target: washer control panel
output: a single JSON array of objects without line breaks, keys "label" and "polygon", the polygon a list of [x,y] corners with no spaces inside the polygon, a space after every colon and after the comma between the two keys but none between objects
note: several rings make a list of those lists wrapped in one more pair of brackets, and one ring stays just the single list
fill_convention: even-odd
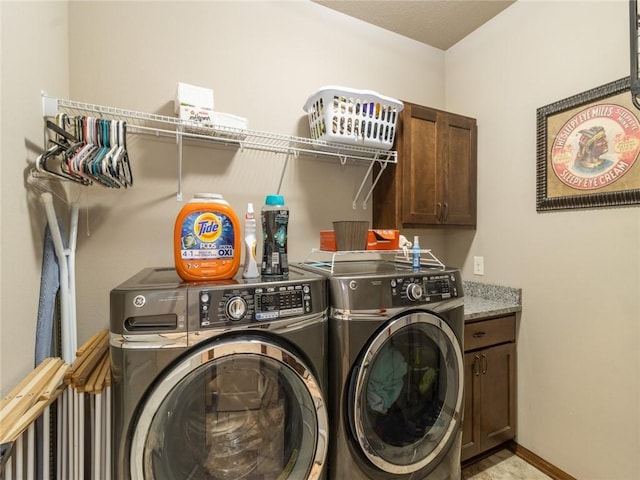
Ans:
[{"label": "washer control panel", "polygon": [[459,296],[456,273],[444,273],[440,274],[417,274],[414,276],[404,276],[396,278],[392,278],[390,281],[392,304],[394,307],[401,306],[406,306],[418,303],[431,303],[454,298]]},{"label": "washer control panel", "polygon": [[267,321],[281,318],[308,314],[313,311],[311,284],[301,283],[273,286],[243,287],[224,289],[209,289],[205,287],[189,291],[192,299],[194,295],[196,302],[190,299],[189,304],[191,308],[195,307],[194,303],[197,303],[198,326],[204,328],[229,323],[246,323]]}]

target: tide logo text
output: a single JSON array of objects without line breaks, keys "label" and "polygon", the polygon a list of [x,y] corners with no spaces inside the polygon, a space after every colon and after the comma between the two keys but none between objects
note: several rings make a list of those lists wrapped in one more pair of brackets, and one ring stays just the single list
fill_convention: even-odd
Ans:
[{"label": "tide logo text", "polygon": [[209,234],[216,234],[220,226],[218,223],[211,221],[204,220],[204,221],[199,222],[197,227],[199,236],[203,236]]},{"label": "tide logo text", "polygon": [[194,232],[200,242],[206,243],[211,242],[216,242],[222,234],[223,230],[224,230],[222,220],[216,215],[210,212],[205,212],[197,217],[194,222]]}]

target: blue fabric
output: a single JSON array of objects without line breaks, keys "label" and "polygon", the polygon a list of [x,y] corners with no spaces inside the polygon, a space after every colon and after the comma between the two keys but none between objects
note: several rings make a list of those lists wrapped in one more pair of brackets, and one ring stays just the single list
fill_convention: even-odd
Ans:
[{"label": "blue fabric", "polygon": [[[35,362],[36,367],[46,358],[57,356],[53,346],[54,336],[54,318],[57,293],[60,287],[60,270],[50,229],[47,223],[44,234],[39,303],[36,331]],[[36,442],[37,454],[36,479],[44,479],[44,469],[50,467],[43,465],[43,438],[51,433],[44,430],[42,416],[36,420]],[[60,224],[61,235],[64,243],[64,234]]]},{"label": "blue fabric", "polygon": [[60,284],[58,260],[56,256],[51,232],[47,224],[44,235],[42,265],[36,334],[35,357],[35,366],[37,366],[45,359],[53,356],[54,320],[56,297]]},{"label": "blue fabric", "polygon": [[391,343],[387,343],[381,350],[373,364],[368,384],[367,397],[368,404],[371,409],[380,413],[387,413],[388,410],[398,398],[404,385],[404,377],[408,370],[408,366],[403,356]]}]

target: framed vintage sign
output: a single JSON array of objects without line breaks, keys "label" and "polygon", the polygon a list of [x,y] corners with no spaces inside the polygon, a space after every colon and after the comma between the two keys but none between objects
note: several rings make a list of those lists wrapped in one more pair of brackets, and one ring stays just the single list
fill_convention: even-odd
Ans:
[{"label": "framed vintage sign", "polygon": [[536,209],[539,211],[640,204],[640,162],[637,157],[640,152],[640,111],[632,104],[628,77],[537,109],[537,190]]}]

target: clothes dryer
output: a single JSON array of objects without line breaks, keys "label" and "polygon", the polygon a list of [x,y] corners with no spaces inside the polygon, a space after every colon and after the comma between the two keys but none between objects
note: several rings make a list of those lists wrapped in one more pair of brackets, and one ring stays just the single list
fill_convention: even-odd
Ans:
[{"label": "clothes dryer", "polygon": [[329,385],[330,429],[329,478],[336,480],[445,479],[460,479],[461,430],[463,409],[463,290],[459,270],[442,266],[412,271],[411,265],[383,260],[355,260],[330,262],[304,262],[303,268],[323,273],[329,278]]},{"label": "clothes dryer", "polygon": [[288,278],[275,281],[236,279],[202,283],[184,283],[172,268],[147,268],[111,291],[110,345],[112,374],[113,436],[112,450],[114,480],[234,479],[261,480],[278,478],[296,480],[323,478],[328,448],[328,420],[325,392],[327,380],[326,352],[327,338],[326,279],[292,267]]}]

